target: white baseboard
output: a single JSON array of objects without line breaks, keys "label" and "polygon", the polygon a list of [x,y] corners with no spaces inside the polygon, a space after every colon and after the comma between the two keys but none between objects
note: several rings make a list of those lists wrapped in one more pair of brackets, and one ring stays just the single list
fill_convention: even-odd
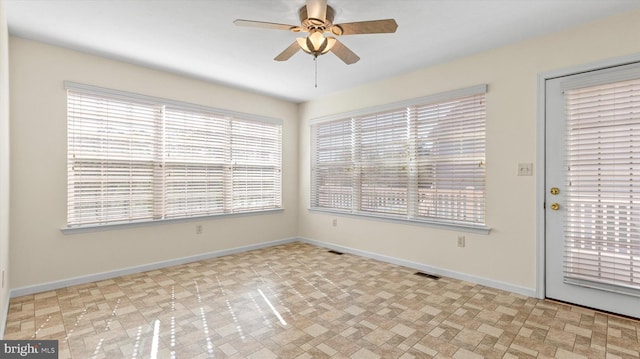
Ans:
[{"label": "white baseboard", "polygon": [[346,253],[352,254],[385,262],[415,269],[426,273],[453,278],[489,287],[519,294],[530,297],[536,297],[537,295],[535,288],[527,288],[503,282],[439,268],[384,255],[329,243],[306,238],[297,238],[301,242],[306,243]]},{"label": "white baseboard", "polygon": [[[96,281],[163,268],[176,265],[229,255],[296,242],[301,242],[342,252],[356,255],[406,267],[432,274],[453,278],[470,282],[531,297],[536,297],[537,293],[535,289],[518,286],[503,282],[426,265],[380,254],[338,245],[301,237],[293,237],[284,239],[201,254],[142,265],[112,271],[93,274],[35,285],[12,289],[9,294],[10,298],[33,294]],[[5,313],[8,313],[9,304],[7,300]]]},{"label": "white baseboard", "polygon": [[96,281],[104,280],[126,275],[139,273],[182,264],[224,256],[259,249],[285,244],[292,243],[300,240],[296,237],[284,239],[228,249],[163,261],[106,272],[98,273],[56,281],[13,289],[10,292],[10,298],[33,294]]}]

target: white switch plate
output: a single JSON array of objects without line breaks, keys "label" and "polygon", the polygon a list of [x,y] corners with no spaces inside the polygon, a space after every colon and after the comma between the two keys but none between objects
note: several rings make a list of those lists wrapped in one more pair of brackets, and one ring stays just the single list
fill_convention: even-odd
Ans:
[{"label": "white switch plate", "polygon": [[533,172],[533,163],[519,163],[518,166],[518,176],[532,176]]}]

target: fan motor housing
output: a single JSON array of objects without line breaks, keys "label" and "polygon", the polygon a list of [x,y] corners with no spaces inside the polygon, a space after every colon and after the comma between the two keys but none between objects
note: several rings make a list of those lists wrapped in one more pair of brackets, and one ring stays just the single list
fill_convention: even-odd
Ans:
[{"label": "fan motor housing", "polygon": [[299,11],[299,16],[301,23],[301,27],[306,31],[310,32],[319,31],[323,32],[328,31],[332,28],[334,19],[335,13],[334,9],[330,6],[326,6],[326,11],[325,20],[313,18],[308,17],[307,9],[306,5],[301,7]]}]

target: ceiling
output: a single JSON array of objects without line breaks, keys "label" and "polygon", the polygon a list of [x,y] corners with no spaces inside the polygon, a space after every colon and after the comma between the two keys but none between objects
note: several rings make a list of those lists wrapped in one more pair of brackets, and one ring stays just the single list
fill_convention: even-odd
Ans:
[{"label": "ceiling", "polygon": [[327,1],[336,10],[335,23],[394,18],[399,26],[396,33],[341,36],[340,41],[361,57],[361,61],[347,66],[331,53],[319,57],[317,64],[317,89],[314,85],[315,64],[312,56],[300,51],[287,62],[277,62],[272,59],[294,41],[297,35],[287,31],[240,27],[233,25],[235,18],[299,25],[297,10],[305,4],[305,0],[5,0],[5,11],[11,34],[52,44],[253,91],[296,102],[301,102],[356,86],[559,30],[604,17],[640,8],[640,0],[332,0]]}]

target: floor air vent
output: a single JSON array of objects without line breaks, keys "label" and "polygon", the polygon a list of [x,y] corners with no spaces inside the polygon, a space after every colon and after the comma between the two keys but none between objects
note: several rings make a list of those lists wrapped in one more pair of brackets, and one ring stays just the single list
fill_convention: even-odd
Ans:
[{"label": "floor air vent", "polygon": [[338,251],[333,250],[329,250],[328,253],[330,253],[338,255],[343,255],[343,253]]},{"label": "floor air vent", "polygon": [[422,272],[416,272],[415,275],[418,276],[424,277],[436,280],[440,279],[441,277],[434,275]]}]

